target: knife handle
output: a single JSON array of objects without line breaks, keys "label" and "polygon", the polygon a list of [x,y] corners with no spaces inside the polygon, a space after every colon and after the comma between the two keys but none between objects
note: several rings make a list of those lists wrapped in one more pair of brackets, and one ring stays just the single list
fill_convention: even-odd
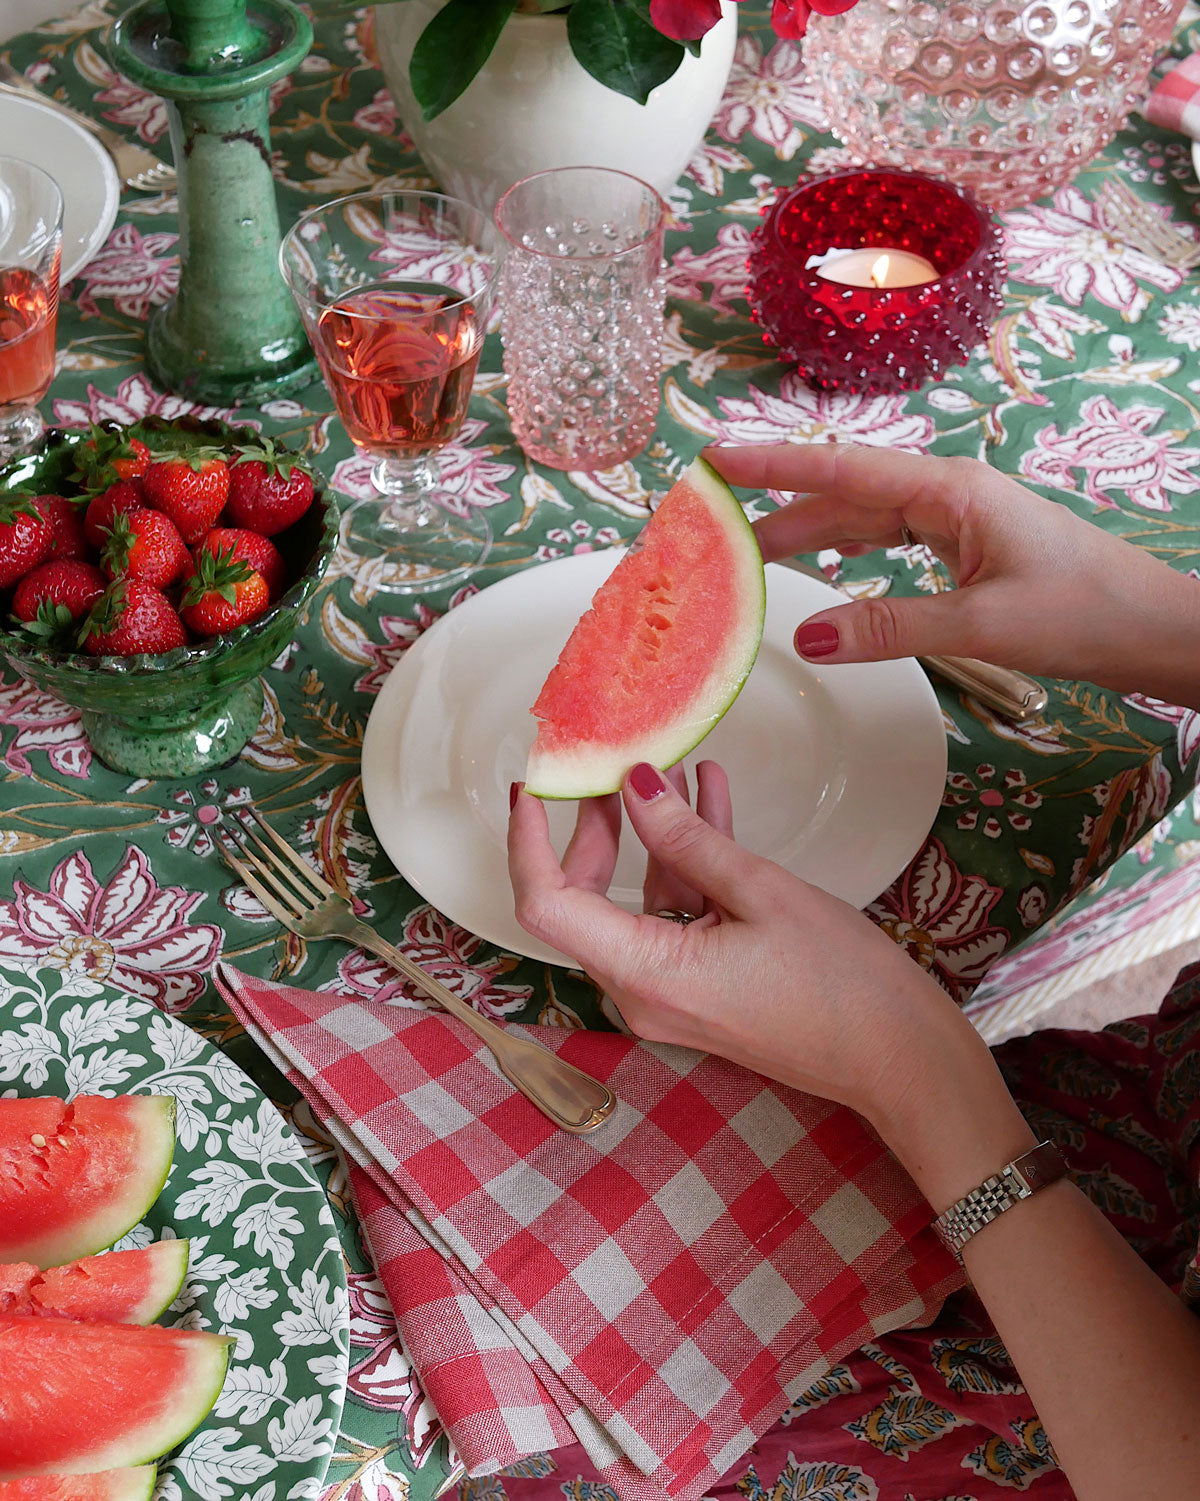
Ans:
[{"label": "knife handle", "polygon": [[930,671],[946,679],[1006,717],[1019,722],[1034,717],[1045,709],[1049,695],[1042,685],[1024,674],[978,660],[947,656],[921,657],[920,662]]}]

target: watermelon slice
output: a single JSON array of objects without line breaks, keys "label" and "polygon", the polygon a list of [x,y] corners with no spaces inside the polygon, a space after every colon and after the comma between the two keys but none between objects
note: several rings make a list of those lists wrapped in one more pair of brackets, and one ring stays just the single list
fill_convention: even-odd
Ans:
[{"label": "watermelon slice", "polygon": [[82,1095],[69,1103],[57,1098],[0,1099],[0,1262],[31,1262],[40,1267],[60,1265],[109,1246],[139,1221],[157,1198],[168,1175],[174,1146],[174,1100],[169,1097],[129,1095],[113,1099]]},{"label": "watermelon slice", "polygon": [[144,1248],[113,1252],[42,1271],[29,1263],[0,1266],[0,1315],[49,1316],[117,1323],[152,1324],[177,1296],[188,1266],[188,1243],[185,1239],[157,1242]]},{"label": "watermelon slice", "polygon": [[764,627],[765,589],[763,563],[753,531],[730,489],[707,463],[694,460],[657,509],[637,541],[595,595],[588,610],[576,626],[531,711],[541,723],[527,763],[526,790],[541,798],[572,799],[613,792],[633,764],[643,760],[665,769],[678,761],[701,741],[733,703],[755,659]]},{"label": "watermelon slice", "polygon": [[156,1466],[147,1465],[82,1475],[39,1475],[0,1483],[0,1501],[151,1501],[157,1477]]},{"label": "watermelon slice", "polygon": [[177,1445],[198,1426],[215,1402],[224,1380],[232,1337],[190,1331],[37,1317],[0,1317],[0,1481],[42,1474],[83,1474],[149,1462]]}]

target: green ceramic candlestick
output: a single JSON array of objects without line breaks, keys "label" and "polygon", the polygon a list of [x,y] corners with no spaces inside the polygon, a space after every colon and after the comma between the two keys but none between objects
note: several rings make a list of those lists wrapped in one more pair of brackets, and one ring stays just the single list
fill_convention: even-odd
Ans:
[{"label": "green ceramic candlestick", "polygon": [[311,350],[277,265],[280,231],[271,167],[268,118],[270,85],[296,68],[312,44],[312,25],[290,0],[242,0],[139,0],[116,21],[108,45],[113,64],[132,81],[166,98],[179,188],[181,277],[177,297],[152,317],[147,337],[147,362],[154,379],[170,390],[223,405],[255,403],[314,379]]}]

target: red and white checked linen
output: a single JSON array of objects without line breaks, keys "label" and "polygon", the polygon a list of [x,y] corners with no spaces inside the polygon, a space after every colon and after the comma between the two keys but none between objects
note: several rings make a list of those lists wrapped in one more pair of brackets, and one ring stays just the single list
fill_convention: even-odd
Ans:
[{"label": "red and white checked linen", "polygon": [[1153,89],[1143,111],[1145,118],[1152,124],[1181,132],[1195,139],[1200,139],[1200,54],[1192,54],[1166,72]]},{"label": "red and white checked linen", "polygon": [[736,1461],[798,1395],[848,1352],[887,1329],[928,1322],[960,1278],[959,1268],[930,1230],[931,1210],[877,1137],[851,1111],[777,1085],[721,1059],[616,1034],[533,1026],[516,1028],[610,1085],[621,1103],[601,1129],[581,1138],[559,1131],[506,1081],[471,1031],[441,1013],[285,987],[219,965],[217,984],[248,1032],[305,1095],[348,1157],[353,1192],[375,1264],[393,1303],[406,1349],[471,1475],[485,1475],[534,1453],[579,1441],[623,1501],[695,1501]]}]

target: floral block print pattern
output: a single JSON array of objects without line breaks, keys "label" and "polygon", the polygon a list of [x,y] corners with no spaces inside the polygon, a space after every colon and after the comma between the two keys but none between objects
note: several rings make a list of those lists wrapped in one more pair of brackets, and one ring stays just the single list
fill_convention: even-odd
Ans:
[{"label": "floral block print pattern", "polygon": [[[851,442],[978,457],[1187,570],[1200,554],[1198,284],[1132,250],[1105,224],[1098,189],[1115,172],[1166,220],[1191,225],[1197,190],[1186,147],[1134,120],[1099,160],[1053,197],[1004,216],[1010,271],[1005,307],[987,346],[940,384],[890,398],[813,394],[765,346],[744,302],[745,253],[762,204],[801,173],[839,170],[850,163],[815,107],[798,45],[773,39],[766,0],[741,0],[738,47],[725,98],[671,198],[662,404],[656,437],[639,458],[599,475],[539,470],[516,449],[508,422],[499,336],[488,336],[465,428],[442,457],[456,508],[486,507],[497,541],[490,562],[463,590],[380,603],[371,574],[338,558],[289,646],[266,672],[264,721],[239,762],[190,782],[131,783],[94,759],[76,714],[6,670],[0,676],[0,755],[6,780],[0,828],[0,961],[78,988],[112,985],[189,1023],[267,1077],[208,983],[220,953],[250,973],[412,1003],[383,967],[333,946],[288,937],[222,865],[208,823],[250,800],[376,923],[487,1014],[571,1027],[613,1024],[585,977],[503,955],[448,921],[399,880],[376,844],[358,786],[362,730],[387,673],[434,620],[509,570],[626,540],[704,442]],[[1145,699],[1055,682],[1045,715],[1018,727],[941,685],[951,770],[937,823],[909,870],[872,905],[872,917],[964,1005],[983,982],[995,997],[1098,954],[1200,889],[1200,820],[1190,798],[1200,759],[1200,717]],[[191,414],[248,422],[300,449],[351,499],[369,496],[369,464],[351,449],[320,383],[246,412],[206,406],[157,389],[144,371],[146,321],[176,290],[180,231],[175,194],[126,194],[113,234],[60,300],[58,372],[45,414],[62,425]],[[328,1478],[318,1489],[246,1475],[233,1489],[254,1501],[432,1501],[456,1465],[374,1288],[332,1145],[275,1078],[270,1082],[329,1192],[351,1276],[353,1346],[349,1392]],[[844,1456],[780,1455],[737,1478],[742,1496],[872,1497],[876,1464],[913,1472],[920,1456],[962,1441],[964,1463],[954,1496],[1046,1489],[1044,1448],[1026,1413],[982,1441],[942,1415],[958,1408],[942,1388],[914,1388],[865,1352],[808,1399],[864,1425]],[[379,185],[430,186],[376,67],[371,9],[320,20],[311,56],[273,92],[272,157],[282,222],[333,195]],[[4,55],[36,85],[166,154],[166,106],[110,69],[100,40],[110,7],[95,1],[3,46]],[[813,561],[854,597],[940,592],[951,583],[934,555],[917,546],[847,560],[829,550]],[[1005,1380],[998,1362],[956,1347],[943,1357],[971,1381]],[[558,1473],[559,1494],[599,1501],[599,1492]],[[420,246],[380,245],[379,255],[412,264]],[[782,497],[746,496],[753,515]]]},{"label": "floral block print pattern", "polygon": [[265,1501],[318,1494],[338,1432],[347,1380],[349,1325],[345,1275],[333,1214],[300,1140],[243,1071],[189,1028],[125,993],[120,983],[103,985],[77,971],[46,968],[32,974],[5,961],[0,963],[0,1088],[15,1094],[144,1093],[170,1096],[175,1102],[176,1144],[167,1184],[145,1218],[117,1243],[122,1250],[161,1240],[188,1239],[188,1268],[181,1291],[160,1321],[167,1326],[229,1334],[235,1340],[225,1380],[212,1412],[161,1467],[155,1501]]}]

